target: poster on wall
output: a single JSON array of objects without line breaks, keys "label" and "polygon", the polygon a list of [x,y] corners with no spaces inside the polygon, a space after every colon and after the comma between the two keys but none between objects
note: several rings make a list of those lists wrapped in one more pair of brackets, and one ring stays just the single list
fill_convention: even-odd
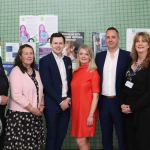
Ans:
[{"label": "poster on wall", "polygon": [[52,15],[42,15],[38,16],[39,20],[38,31],[38,42],[41,43],[46,43],[48,42],[48,38],[50,37],[52,33],[58,32],[58,16]]},{"label": "poster on wall", "polygon": [[48,39],[51,35],[52,33],[57,32],[58,32],[58,16],[54,15],[41,15],[37,16],[30,15],[26,16],[20,16],[19,27],[19,31],[20,43],[26,43],[30,41],[35,42],[46,43]]},{"label": "poster on wall", "polygon": [[50,46],[50,43],[39,43],[38,49],[39,49],[38,55],[39,59],[49,54],[51,51],[52,50]]},{"label": "poster on wall", "polygon": [[76,59],[77,52],[79,48],[83,43],[84,45],[84,32],[59,32],[61,33],[65,36],[66,42],[65,47],[63,51],[64,55],[69,56],[73,62],[74,59]]},{"label": "poster on wall", "polygon": [[98,53],[102,51],[106,51],[107,49],[105,39],[105,33],[93,32],[92,33],[92,44],[94,52],[94,54],[95,56],[97,52]]},{"label": "poster on wall", "polygon": [[6,43],[5,46],[5,61],[8,62],[13,63],[19,49],[19,43]]},{"label": "poster on wall", "polygon": [[13,64],[3,64],[4,70],[6,75],[9,76],[11,71],[13,67]]},{"label": "poster on wall", "polygon": [[0,45],[0,58],[2,55],[2,50]]},{"label": "poster on wall", "polygon": [[59,32],[61,33],[65,36],[66,40],[65,47],[63,51],[63,54],[71,58],[72,62],[72,66],[73,70],[76,68],[76,64],[77,52],[79,48],[83,43],[84,45],[84,32]]},{"label": "poster on wall", "polygon": [[150,35],[150,29],[142,28],[128,28],[126,31],[126,49],[127,51],[131,51],[134,37],[137,32],[148,32]]},{"label": "poster on wall", "polygon": [[30,41],[31,39],[33,42],[37,42],[38,40],[38,28],[39,20],[37,16],[27,15],[29,16],[20,16],[19,23],[19,33],[20,43],[26,43]]}]

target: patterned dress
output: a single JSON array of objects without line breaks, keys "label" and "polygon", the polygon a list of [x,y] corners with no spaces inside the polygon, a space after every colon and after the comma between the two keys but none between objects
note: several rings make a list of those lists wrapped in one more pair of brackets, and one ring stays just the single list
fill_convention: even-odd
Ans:
[{"label": "patterned dress", "polygon": [[[6,134],[5,139],[4,150],[40,150],[42,145],[45,143],[45,137],[44,129],[43,120],[42,116],[36,116],[29,112],[23,112],[8,110],[6,118]],[[35,77],[35,72],[32,72],[34,73],[30,76],[29,76],[34,83],[36,87],[37,93],[37,105],[39,101],[38,87],[38,83]]]}]

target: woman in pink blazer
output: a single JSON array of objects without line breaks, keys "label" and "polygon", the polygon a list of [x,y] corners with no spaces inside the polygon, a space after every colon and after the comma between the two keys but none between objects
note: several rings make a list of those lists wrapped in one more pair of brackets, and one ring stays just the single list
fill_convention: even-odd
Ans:
[{"label": "woman in pink blazer", "polygon": [[10,77],[10,102],[8,111],[7,115],[6,128],[6,134],[5,139],[4,150],[40,150],[41,146],[44,142],[44,135],[43,122],[42,115],[44,107],[43,94],[43,88],[39,74],[35,69],[34,51],[32,47],[27,44],[23,44],[25,45],[20,46],[18,53],[16,57],[14,67],[11,72]]}]

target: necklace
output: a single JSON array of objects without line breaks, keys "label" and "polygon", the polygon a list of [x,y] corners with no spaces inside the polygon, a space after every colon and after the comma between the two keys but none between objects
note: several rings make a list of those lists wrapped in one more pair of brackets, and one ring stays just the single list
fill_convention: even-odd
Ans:
[{"label": "necklace", "polygon": [[141,65],[143,63],[143,59],[139,59],[141,60],[138,60],[135,62],[136,64]]},{"label": "necklace", "polygon": [[30,75],[32,75],[33,71],[33,69],[31,68],[27,70],[27,74]]},{"label": "necklace", "polygon": [[140,62],[135,62],[135,65],[134,72],[137,72],[141,70],[141,66],[142,62],[138,63]]}]

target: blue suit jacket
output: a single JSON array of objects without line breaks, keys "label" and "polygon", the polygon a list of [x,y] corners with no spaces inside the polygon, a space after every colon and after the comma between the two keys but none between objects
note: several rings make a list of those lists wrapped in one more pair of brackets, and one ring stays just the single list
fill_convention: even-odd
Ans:
[{"label": "blue suit jacket", "polygon": [[[39,65],[39,69],[42,82],[44,87],[44,91],[45,107],[46,111],[56,111],[60,110],[60,104],[62,100],[62,83],[60,73],[55,59],[52,53],[51,53],[46,56],[40,59]],[[68,84],[68,88],[67,97],[71,97],[71,91],[70,84],[72,76],[72,66],[71,61],[69,57],[64,56],[64,58],[63,58],[66,70]]]},{"label": "blue suit jacket", "polygon": [[[117,61],[116,76],[116,96],[119,96],[123,85],[124,83],[125,75],[131,61],[130,52],[123,50],[119,49],[118,62]],[[100,75],[102,81],[103,81],[103,69],[104,65],[107,52],[108,51],[104,51],[99,53],[96,55],[96,62],[98,69],[98,71]],[[102,82],[101,83],[101,88],[102,86]]]}]

